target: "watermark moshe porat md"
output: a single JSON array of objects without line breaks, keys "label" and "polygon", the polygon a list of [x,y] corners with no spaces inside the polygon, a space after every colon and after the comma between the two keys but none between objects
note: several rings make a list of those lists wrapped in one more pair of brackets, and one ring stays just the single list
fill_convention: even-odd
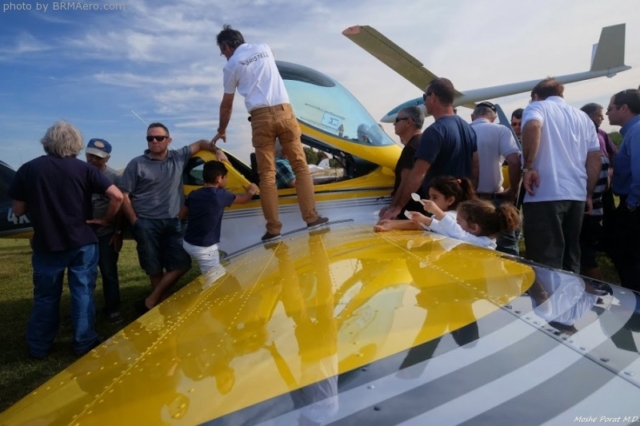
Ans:
[{"label": "watermark moshe porat md", "polygon": [[125,11],[125,4],[104,4],[92,3],[70,2],[59,2],[41,3],[37,2],[33,3],[21,2],[6,2],[8,3],[3,3],[2,8],[3,13],[27,11],[36,11],[40,12],[61,11]]},{"label": "watermark moshe porat md", "polygon": [[634,416],[620,416],[616,417],[602,416],[576,416],[574,419],[574,423],[614,423],[629,424],[640,423],[640,416],[636,415]]}]

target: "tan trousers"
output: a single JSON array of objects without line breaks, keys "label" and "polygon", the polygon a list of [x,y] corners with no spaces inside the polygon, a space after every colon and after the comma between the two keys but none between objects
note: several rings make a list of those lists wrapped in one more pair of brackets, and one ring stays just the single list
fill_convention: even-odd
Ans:
[{"label": "tan trousers", "polygon": [[313,182],[311,178],[300,138],[301,132],[295,116],[289,104],[281,104],[270,107],[260,108],[251,111],[252,143],[255,150],[260,182],[260,199],[264,216],[267,222],[266,229],[271,234],[280,234],[282,226],[278,213],[278,195],[275,177],[276,170],[275,163],[275,140],[277,136],[282,146],[283,151],[290,163],[296,178],[296,191],[303,220],[307,223],[314,222],[318,217],[315,206]]}]

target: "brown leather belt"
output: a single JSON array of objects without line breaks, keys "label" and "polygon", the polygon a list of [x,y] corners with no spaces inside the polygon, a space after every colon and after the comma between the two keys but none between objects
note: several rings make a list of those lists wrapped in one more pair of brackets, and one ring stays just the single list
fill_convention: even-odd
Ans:
[{"label": "brown leather belt", "polygon": [[291,111],[291,105],[286,103],[284,104],[280,104],[272,106],[253,109],[250,113],[251,117],[254,117],[262,114],[269,113],[273,113],[283,111]]}]

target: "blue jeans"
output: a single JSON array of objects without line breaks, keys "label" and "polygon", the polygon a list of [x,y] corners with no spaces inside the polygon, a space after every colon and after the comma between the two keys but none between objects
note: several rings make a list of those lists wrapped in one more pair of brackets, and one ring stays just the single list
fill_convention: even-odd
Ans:
[{"label": "blue jeans", "polygon": [[147,275],[155,275],[175,270],[190,269],[191,265],[191,259],[182,246],[183,244],[181,224],[180,220],[176,218],[166,219],[152,219],[139,217],[135,223],[131,228],[132,233],[137,244],[137,249],[140,265]]},{"label": "blue jeans", "polygon": [[59,305],[62,289],[64,270],[68,269],[68,279],[71,296],[71,316],[73,328],[73,347],[76,354],[84,354],[94,346],[98,339],[98,335],[94,329],[95,315],[94,294],[96,279],[96,269],[98,261],[98,248],[96,243],[60,252],[42,252],[34,251],[32,256],[34,291],[34,304],[27,330],[27,341],[31,355],[37,357],[43,357],[47,355],[58,331],[60,318],[59,313],[60,309]]},{"label": "blue jeans", "polygon": [[113,232],[103,236],[99,236],[99,260],[98,265],[102,278],[102,282],[105,305],[105,312],[107,314],[119,311],[120,299],[119,285],[118,268],[117,264],[119,257],[119,253],[115,251],[114,247],[108,243],[114,235]]}]

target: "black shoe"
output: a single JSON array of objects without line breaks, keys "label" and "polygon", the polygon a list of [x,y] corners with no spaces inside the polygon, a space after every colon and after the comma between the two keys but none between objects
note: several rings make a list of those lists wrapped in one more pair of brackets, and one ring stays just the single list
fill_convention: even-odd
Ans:
[{"label": "black shoe", "polygon": [[271,234],[267,231],[261,238],[262,241],[265,242],[270,241],[274,241],[280,238],[281,238],[281,234]]},{"label": "black shoe", "polygon": [[123,319],[121,314],[118,310],[113,312],[107,313],[105,316],[108,322],[113,323],[118,323],[122,321]]},{"label": "black shoe", "polygon": [[151,309],[146,306],[146,299],[141,299],[136,301],[134,305],[135,309],[139,314],[144,314],[146,313]]},{"label": "black shoe", "polygon": [[310,223],[307,224],[307,228],[310,229],[316,228],[317,227],[328,222],[329,220],[328,218],[320,216],[318,216],[318,218],[314,221]]}]

